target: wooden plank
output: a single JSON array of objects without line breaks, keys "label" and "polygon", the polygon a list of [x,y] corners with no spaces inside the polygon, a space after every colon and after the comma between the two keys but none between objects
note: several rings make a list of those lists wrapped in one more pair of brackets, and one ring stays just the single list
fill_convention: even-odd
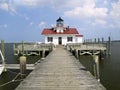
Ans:
[{"label": "wooden plank", "polygon": [[[20,64],[7,64],[6,63],[5,68],[10,69],[20,69]],[[31,70],[35,69],[35,64],[28,64],[26,65],[27,69],[27,70]]]},{"label": "wooden plank", "polygon": [[42,63],[38,64],[34,70],[30,73],[26,79],[22,81],[18,87],[17,86],[16,90],[106,90],[105,87],[103,87],[101,83],[96,80],[88,71],[83,69],[84,67],[80,64],[78,60],[76,60],[74,56],[73,56],[66,50],[60,47],[58,47],[47,56]]}]

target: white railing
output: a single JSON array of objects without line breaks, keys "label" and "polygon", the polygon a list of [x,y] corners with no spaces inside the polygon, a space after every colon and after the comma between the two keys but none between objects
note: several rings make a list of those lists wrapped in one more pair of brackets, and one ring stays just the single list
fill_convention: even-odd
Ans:
[{"label": "white railing", "polygon": [[0,49],[0,55],[2,59],[2,65],[0,65],[0,76],[2,72],[3,72],[5,68],[5,59]]},{"label": "white railing", "polygon": [[2,60],[2,64],[5,64],[5,59],[0,49],[0,53]]}]

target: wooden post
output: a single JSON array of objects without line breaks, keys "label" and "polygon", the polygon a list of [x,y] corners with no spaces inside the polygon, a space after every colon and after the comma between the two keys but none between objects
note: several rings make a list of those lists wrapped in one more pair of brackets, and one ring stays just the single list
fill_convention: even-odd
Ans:
[{"label": "wooden post", "polygon": [[42,58],[40,59],[45,59],[45,50],[43,48],[42,53]]},{"label": "wooden post", "polygon": [[107,47],[108,51],[108,54],[111,55],[111,39],[109,35],[108,40],[108,49]]},{"label": "wooden post", "polygon": [[88,40],[87,38],[86,41],[86,47],[87,49]]},{"label": "wooden post", "polygon": [[55,50],[54,49],[54,45],[52,43],[51,45],[51,51]]},{"label": "wooden post", "polygon": [[104,42],[104,38],[102,36],[102,45]]},{"label": "wooden post", "polygon": [[86,43],[86,40],[84,38],[84,43]]},{"label": "wooden post", "polygon": [[13,46],[14,56],[16,53],[15,48],[15,44],[13,44]]},{"label": "wooden post", "polygon": [[40,51],[39,49],[39,56],[41,56]]},{"label": "wooden post", "polygon": [[98,38],[98,44],[100,48],[100,38]]},{"label": "wooden post", "polygon": [[70,46],[69,45],[70,49],[71,54],[72,52],[72,47]]},{"label": "wooden post", "polygon": [[100,81],[99,68],[99,57],[96,55],[93,56],[93,57],[95,61],[94,67],[94,71],[96,79],[99,81]]},{"label": "wooden post", "polygon": [[96,64],[93,65],[94,73],[94,77],[97,78],[96,71]]},{"label": "wooden post", "polygon": [[22,55],[24,55],[24,41],[22,41]]},{"label": "wooden post", "polygon": [[98,38],[98,43],[100,43],[100,38]]},{"label": "wooden post", "polygon": [[21,78],[25,78],[26,70],[26,57],[25,56],[21,56],[20,59],[20,68]]},{"label": "wooden post", "polygon": [[95,37],[94,43],[96,43],[96,39]]},{"label": "wooden post", "polygon": [[77,59],[78,57],[78,51],[79,50],[75,49],[75,55]]},{"label": "wooden post", "polygon": [[104,59],[104,51],[102,50],[100,50],[99,59],[102,60]]}]

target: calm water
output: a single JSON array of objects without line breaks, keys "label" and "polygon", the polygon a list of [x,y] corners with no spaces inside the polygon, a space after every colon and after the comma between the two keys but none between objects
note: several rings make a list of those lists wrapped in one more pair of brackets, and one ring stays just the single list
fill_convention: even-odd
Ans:
[{"label": "calm water", "polygon": [[[19,59],[13,55],[13,44],[11,43],[6,43],[5,46],[5,62],[11,64],[12,64],[15,63],[13,64],[19,63]],[[2,75],[0,77],[0,86],[5,83],[11,81],[14,77],[15,79],[15,76],[21,71],[17,70],[9,70],[6,72],[2,73]],[[4,86],[0,87],[0,90],[13,90],[18,86],[20,82],[15,82],[8,84]],[[36,61],[40,59],[40,57],[38,56],[31,56],[27,57],[27,63],[35,63]],[[32,71],[27,71],[27,76],[30,72]],[[1,56],[0,58],[0,63],[1,61]]]},{"label": "calm water", "polygon": [[[100,74],[101,82],[107,89],[108,90],[120,90],[120,42],[112,42],[111,51],[111,56],[107,56],[104,60],[100,61]],[[5,44],[6,53],[5,54],[6,63],[19,63],[19,60],[15,57],[13,55],[13,44],[8,43],[10,44]],[[12,73],[12,72],[16,72],[19,73],[19,70],[11,70],[9,71],[8,71],[4,73],[0,76],[0,85],[1,85],[6,82],[11,81],[16,75],[16,73]],[[89,70],[90,70],[91,73],[93,73],[93,61],[92,57],[88,56],[80,56],[80,62]],[[14,90],[17,86],[20,83],[18,82],[14,82],[16,83],[11,83],[4,86],[5,87],[0,87],[0,90]],[[33,63],[37,61],[40,57],[39,56],[35,56],[33,57],[27,57],[27,63]],[[28,74],[31,71],[27,71]]]},{"label": "calm water", "polygon": [[[111,50],[111,54],[110,56],[106,56],[106,57],[105,59],[100,61],[100,76],[101,82],[107,89],[108,90],[120,90],[120,42],[112,42]],[[80,61],[93,75],[93,61],[92,57],[88,56],[82,56],[80,57]]]}]

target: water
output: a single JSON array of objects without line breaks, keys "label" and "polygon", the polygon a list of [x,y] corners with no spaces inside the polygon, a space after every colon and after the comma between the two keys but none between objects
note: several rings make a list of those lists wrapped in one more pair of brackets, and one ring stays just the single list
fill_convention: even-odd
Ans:
[{"label": "water", "polygon": [[[111,48],[111,54],[110,56],[106,56],[105,59],[100,61],[100,76],[101,82],[107,89],[108,90],[120,90],[120,42],[112,42],[111,45],[112,45]],[[89,56],[80,56],[80,61],[93,75],[93,58]]]},{"label": "water", "polygon": [[[7,70],[7,72],[3,72],[1,76],[0,74],[0,90],[13,90],[18,86],[20,82],[13,82],[5,85],[1,87],[1,85],[2,85],[10,81],[14,78],[15,78],[15,76],[21,71],[19,70]],[[5,62],[8,64],[18,64],[19,62],[19,58],[15,57],[13,54],[13,44],[11,43],[6,43],[5,46]],[[39,57],[41,56],[31,56],[27,57],[27,63],[30,64],[34,63],[41,58]],[[27,76],[28,74],[32,71],[27,71]],[[0,57],[0,61],[1,63],[1,59]]]},{"label": "water", "polygon": [[[111,56],[107,56],[105,59],[100,61],[100,76],[101,82],[107,89],[108,90],[120,90],[120,49],[119,45],[120,47],[120,42],[112,42],[111,51]],[[19,62],[18,58],[14,57],[13,52],[13,44],[11,43],[6,43],[5,46],[5,51],[6,49],[5,55],[6,63],[19,63]],[[8,71],[4,73],[3,72],[1,76],[0,77],[0,85],[4,84],[4,83],[12,80],[16,75],[17,74],[11,72],[15,72],[19,73],[19,70],[11,70],[9,71]],[[80,61],[93,75],[93,58],[90,56],[80,56]],[[17,86],[18,84],[19,86],[19,82],[17,82],[13,83],[15,82],[8,84],[3,87],[0,87],[0,90],[14,90]],[[37,60],[41,58],[38,56],[33,56],[35,57],[31,56],[33,57],[29,56],[31,57],[27,57],[27,63],[33,63],[37,61]],[[29,73],[32,71],[27,71],[27,73]]]}]

